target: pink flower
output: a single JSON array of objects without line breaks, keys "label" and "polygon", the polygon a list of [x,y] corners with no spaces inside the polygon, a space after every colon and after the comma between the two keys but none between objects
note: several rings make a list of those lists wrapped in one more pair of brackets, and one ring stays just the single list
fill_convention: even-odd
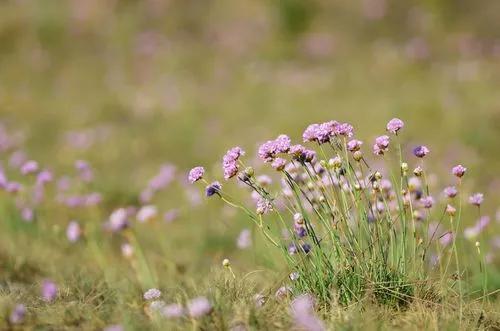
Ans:
[{"label": "pink flower", "polygon": [[398,131],[404,127],[404,122],[401,120],[397,118],[394,118],[390,120],[387,125],[387,131],[388,131],[394,134],[397,134]]}]

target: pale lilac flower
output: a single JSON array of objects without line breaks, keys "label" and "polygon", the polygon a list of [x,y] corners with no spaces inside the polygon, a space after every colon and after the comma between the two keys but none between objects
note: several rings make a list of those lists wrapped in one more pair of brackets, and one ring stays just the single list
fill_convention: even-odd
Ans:
[{"label": "pale lilac flower", "polygon": [[210,302],[207,298],[203,297],[198,297],[191,300],[187,303],[187,311],[190,317],[197,318],[210,314],[213,308]]},{"label": "pale lilac flower", "polygon": [[271,165],[275,170],[280,171],[284,169],[287,163],[285,159],[281,158],[277,157],[279,158],[274,159]]},{"label": "pale lilac flower", "polygon": [[443,246],[448,246],[453,240],[453,233],[451,232],[446,232],[446,233],[442,235],[439,239],[440,244]]},{"label": "pale lilac flower", "polygon": [[158,174],[149,181],[148,186],[150,189],[154,191],[154,192],[159,191],[167,187],[175,178],[176,168],[174,165],[169,164],[166,164],[162,165]]},{"label": "pale lilac flower", "polygon": [[482,216],[476,223],[474,226],[466,228],[464,231],[464,236],[468,239],[474,238],[475,237],[479,235],[486,227],[490,222],[490,217],[486,216]]},{"label": "pale lilac flower", "polygon": [[141,203],[150,203],[153,198],[155,193],[154,190],[149,187],[143,190],[142,190],[139,196],[139,199]]},{"label": "pale lilac flower", "polygon": [[260,197],[257,202],[257,206],[256,210],[258,214],[266,214],[272,211],[273,210],[273,206],[271,202],[267,199]]},{"label": "pale lilac flower", "polygon": [[79,173],[79,177],[85,182],[91,182],[93,179],[93,172],[88,162],[87,162],[83,160],[77,160],[75,163],[75,167]]},{"label": "pale lilac flower", "polygon": [[354,129],[352,125],[348,123],[339,123],[341,124],[337,124],[334,128],[334,132],[336,135],[340,135],[348,137],[352,137],[354,132]]},{"label": "pale lilac flower", "polygon": [[34,173],[38,171],[39,167],[37,162],[33,160],[29,160],[22,165],[20,169],[21,174],[26,175],[28,175]]},{"label": "pale lilac flower", "polygon": [[299,144],[294,145],[290,146],[289,152],[288,153],[296,158],[301,156],[300,155],[307,149],[305,147]]},{"label": "pale lilac flower", "polygon": [[214,195],[215,194],[219,194],[222,188],[222,186],[218,181],[214,181],[216,182],[213,182],[209,185],[206,188],[205,193],[207,197],[210,197]]},{"label": "pale lilac flower", "polygon": [[404,122],[401,120],[397,118],[392,118],[387,124],[387,131],[388,131],[394,134],[397,134],[399,130],[403,128],[404,126]]},{"label": "pale lilac flower", "polygon": [[484,199],[484,195],[481,193],[475,193],[469,197],[469,203],[471,204],[479,207],[482,203]]},{"label": "pale lilac flower", "polygon": [[455,176],[460,178],[463,177],[467,170],[468,169],[460,164],[452,168],[452,172]]},{"label": "pale lilac flower", "polygon": [[144,223],[152,220],[156,218],[158,214],[158,211],[156,206],[152,205],[149,205],[141,207],[137,213],[136,217],[139,222]]},{"label": "pale lilac flower", "polygon": [[44,185],[52,181],[53,179],[53,175],[51,171],[47,170],[43,170],[37,175],[37,179],[36,181],[38,185]]},{"label": "pale lilac flower", "polygon": [[262,307],[265,304],[266,298],[264,295],[260,294],[256,294],[254,297],[255,306],[258,308]]},{"label": "pale lilac flower", "polygon": [[444,189],[444,194],[449,198],[454,198],[458,193],[457,188],[453,186],[449,186]]},{"label": "pale lilac flower", "polygon": [[363,143],[362,141],[355,139],[351,140],[347,143],[347,149],[352,152],[360,150],[361,147]]},{"label": "pale lilac flower", "polygon": [[23,322],[26,315],[26,307],[22,304],[17,304],[11,313],[9,317],[9,320],[11,324],[20,324]]},{"label": "pale lilac flower", "polygon": [[152,289],[149,289],[144,293],[143,298],[148,301],[152,300],[157,299],[161,296],[161,291],[155,288],[150,288]]},{"label": "pale lilac flower", "polygon": [[9,161],[9,165],[13,168],[19,168],[27,161],[27,157],[25,153],[22,151],[16,151],[10,156]]},{"label": "pale lilac flower", "polygon": [[422,145],[421,145],[414,148],[413,153],[416,157],[422,158],[426,156],[430,151],[426,146]]},{"label": "pale lilac flower", "polygon": [[312,142],[317,140],[317,132],[320,126],[319,124],[313,123],[315,124],[310,124],[305,130],[302,135],[304,143],[305,142]]},{"label": "pale lilac flower", "polygon": [[16,182],[8,182],[5,187],[5,190],[9,193],[16,193],[22,190],[22,186],[20,183]]},{"label": "pale lilac flower", "polygon": [[244,150],[237,146],[232,148],[224,155],[222,165],[223,165],[224,177],[226,180],[231,178],[238,174],[239,169],[239,166],[238,161],[241,156],[245,154]]},{"label": "pale lilac flower", "polygon": [[78,222],[76,221],[71,221],[68,225],[66,232],[67,239],[72,243],[78,241],[82,233],[82,231]]},{"label": "pale lilac flower", "polygon": [[124,208],[120,208],[114,211],[113,211],[109,218],[108,225],[109,229],[113,232],[116,232],[121,230],[127,227],[128,225],[128,218],[129,216],[126,209]]},{"label": "pale lilac flower", "polygon": [[23,207],[21,210],[21,218],[26,222],[31,222],[34,220],[35,214],[33,209],[29,207]]},{"label": "pale lilac flower", "polygon": [[94,206],[99,205],[102,201],[102,196],[100,193],[96,192],[92,192],[84,197],[84,205],[87,206]]},{"label": "pale lilac flower", "polygon": [[190,170],[188,175],[188,179],[190,183],[193,183],[203,178],[204,172],[205,174],[205,170],[203,167],[199,166],[197,167],[195,167]]},{"label": "pale lilac flower", "polygon": [[237,239],[236,243],[238,248],[241,249],[245,249],[249,248],[252,244],[251,231],[248,229],[243,229],[238,236]]},{"label": "pale lilac flower", "polygon": [[58,290],[57,285],[53,282],[50,280],[44,280],[42,284],[41,290],[42,298],[45,302],[50,302],[54,301],[57,296]]},{"label": "pale lilac flower", "polygon": [[5,189],[8,183],[8,180],[3,169],[0,166],[0,187],[1,189]]},{"label": "pale lilac flower", "polygon": [[163,307],[161,311],[161,313],[164,317],[169,318],[178,318],[183,316],[184,314],[184,309],[181,304],[174,303],[173,304],[169,304]]},{"label": "pale lilac flower", "polygon": [[132,245],[128,243],[124,243],[120,246],[122,255],[126,258],[129,258],[133,256],[134,250]]},{"label": "pale lilac flower", "polygon": [[293,318],[298,328],[305,330],[312,331],[321,331],[325,330],[325,326],[321,320],[315,316],[314,311],[314,300],[309,294],[304,294],[299,296],[292,301],[290,311]]},{"label": "pale lilac flower", "polygon": [[71,195],[73,196],[66,197],[63,201],[63,202],[67,207],[72,208],[80,207],[84,205],[85,201],[84,197],[77,195]]},{"label": "pale lilac flower", "polygon": [[375,139],[375,143],[373,147],[373,150],[374,154],[378,155],[382,155],[386,152],[388,151],[388,147],[390,142],[390,140],[389,136],[385,135],[381,135],[383,136],[380,136]]}]

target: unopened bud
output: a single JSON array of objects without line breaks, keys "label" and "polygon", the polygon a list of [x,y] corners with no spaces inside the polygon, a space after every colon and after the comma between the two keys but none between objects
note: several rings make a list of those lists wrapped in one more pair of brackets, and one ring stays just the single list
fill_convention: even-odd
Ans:
[{"label": "unopened bud", "polygon": [[360,161],[363,157],[363,155],[361,151],[356,151],[353,153],[353,157],[355,161]]}]

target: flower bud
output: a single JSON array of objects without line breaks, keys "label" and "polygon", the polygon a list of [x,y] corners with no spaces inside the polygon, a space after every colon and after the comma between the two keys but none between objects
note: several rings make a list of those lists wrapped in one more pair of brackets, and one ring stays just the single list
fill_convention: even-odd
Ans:
[{"label": "flower bud", "polygon": [[359,162],[363,157],[363,155],[361,151],[355,151],[353,154],[353,156],[354,160]]},{"label": "flower bud", "polygon": [[245,175],[248,175],[246,176],[250,177],[254,176],[254,168],[252,167],[246,167],[244,171]]},{"label": "flower bud", "polygon": [[409,170],[409,167],[407,163],[406,162],[402,162],[401,165],[401,170],[404,174],[405,173]]},{"label": "flower bud", "polygon": [[413,172],[415,176],[420,177],[422,175],[423,171],[423,169],[419,166],[415,168]]},{"label": "flower bud", "polygon": [[377,170],[374,174],[374,178],[377,180],[383,179],[382,178],[382,174],[378,171]]},{"label": "flower bud", "polygon": [[338,156],[336,156],[336,157],[329,160],[329,166],[335,169],[340,168],[342,164],[342,159]]},{"label": "flower bud", "polygon": [[229,259],[225,258],[222,262],[223,267],[230,267],[231,264],[230,263]]}]

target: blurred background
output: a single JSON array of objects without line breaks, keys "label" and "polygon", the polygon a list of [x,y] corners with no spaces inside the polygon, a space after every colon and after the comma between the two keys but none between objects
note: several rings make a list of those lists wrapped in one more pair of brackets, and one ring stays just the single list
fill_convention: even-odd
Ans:
[{"label": "blurred background", "polygon": [[[93,188],[103,193],[105,205],[110,208],[137,203],[138,193],[165,162],[176,164],[178,177],[184,181],[186,170],[195,165],[212,165],[213,175],[222,178],[219,162],[228,148],[240,144],[252,157],[258,143],[285,132],[298,141],[307,124],[334,119],[350,122],[355,126],[358,137],[368,142],[384,132],[387,121],[394,116],[406,122],[404,138],[409,147],[421,143],[431,147],[430,162],[435,163],[437,174],[447,174],[452,165],[461,162],[470,169],[469,187],[486,193],[485,208],[492,216],[499,204],[500,82],[500,1],[446,0],[405,1],[397,0],[275,0],[182,0],[77,0],[61,1],[39,0],[5,0],[0,2],[0,116],[6,130],[17,132],[27,154],[61,173],[69,170],[77,159],[88,159],[97,173]],[[232,248],[239,229],[220,222],[225,214],[206,208],[197,212],[188,206],[175,233],[170,227],[157,235],[172,241],[170,249],[179,261],[184,255],[194,258],[183,240],[200,231],[200,237],[192,242],[204,253],[219,252],[218,258]],[[180,189],[171,191],[155,203],[167,210],[180,204]],[[212,263],[200,255],[198,263]]]}]

